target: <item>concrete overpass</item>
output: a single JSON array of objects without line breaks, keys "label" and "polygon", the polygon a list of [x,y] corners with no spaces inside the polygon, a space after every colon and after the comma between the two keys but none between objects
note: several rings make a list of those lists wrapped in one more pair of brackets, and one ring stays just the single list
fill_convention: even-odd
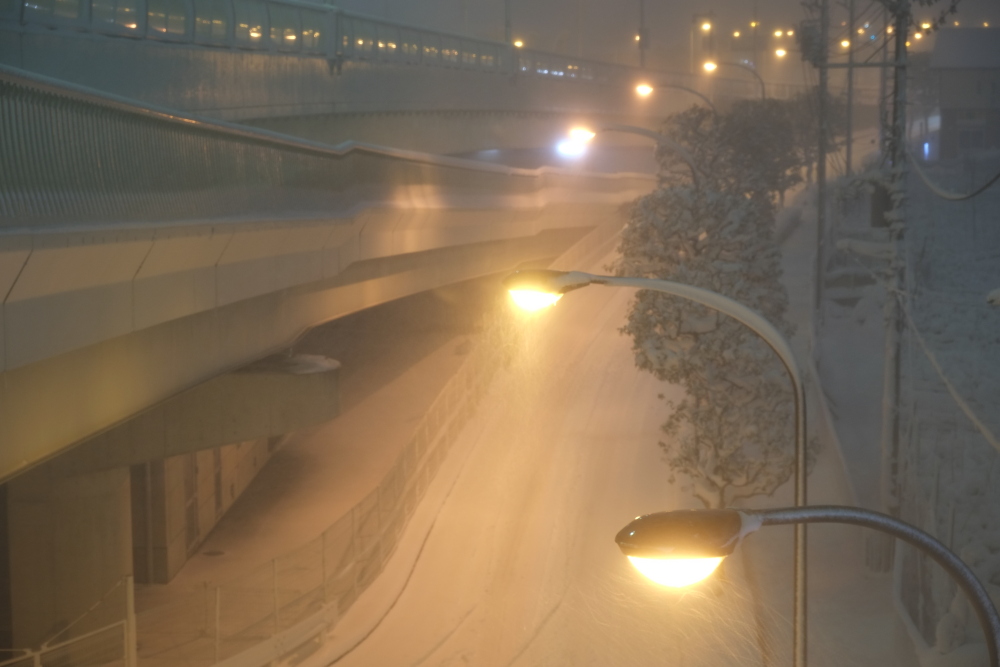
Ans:
[{"label": "concrete overpass", "polygon": [[[58,15],[54,5],[0,5],[0,64],[0,108],[0,499],[7,578],[0,577],[0,644],[33,647],[89,608],[109,587],[144,564],[146,581],[168,580],[190,550],[179,489],[189,482],[183,457],[216,453],[216,472],[227,480],[238,459],[264,465],[272,437],[336,414],[336,363],[279,357],[308,328],[368,307],[436,287],[550,260],[654,185],[649,175],[513,169],[427,154],[549,144],[573,120],[624,122],[653,126],[663,115],[692,103],[685,93],[653,103],[636,100],[630,89],[640,75],[694,87],[721,100],[757,95],[754,82],[722,81],[712,90],[704,80],[556,56],[354,16],[325,6],[279,0],[235,0],[225,5],[222,33],[198,33],[199,15],[188,3],[178,24],[154,15],[158,0],[121,0],[117,19],[100,18],[100,3],[80,2],[75,16]],[[257,38],[238,34],[242,10],[264,7]],[[774,86],[776,97],[796,91]]]}]

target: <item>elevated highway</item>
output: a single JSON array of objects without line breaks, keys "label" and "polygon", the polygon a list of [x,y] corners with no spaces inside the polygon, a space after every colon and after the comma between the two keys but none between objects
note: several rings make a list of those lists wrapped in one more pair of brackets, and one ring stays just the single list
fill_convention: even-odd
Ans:
[{"label": "elevated highway", "polygon": [[[551,143],[572,122],[600,120],[653,127],[663,115],[691,104],[687,92],[643,102],[631,93],[638,76],[694,87],[720,102],[759,94],[753,81],[715,81],[580,60],[355,16],[328,6],[284,0],[222,0],[186,3],[170,0],[0,2],[0,515],[0,559],[8,558],[7,577],[0,572],[0,648],[38,646],[133,573],[149,582],[168,580],[207,532],[232,501],[229,455],[260,469],[277,435],[336,414],[336,365],[327,360],[275,359],[311,326],[421,291],[551,260],[656,184],[651,174],[593,174],[571,169],[518,169],[438,155],[492,148],[534,148]],[[795,87],[772,86],[768,93],[781,98],[797,91]]]},{"label": "elevated highway", "polygon": [[[333,144],[352,140],[445,154],[493,148],[522,148],[551,143],[573,118],[655,127],[665,115],[691,105],[698,98],[676,89],[664,89],[651,99],[637,98],[632,89],[640,81],[681,85],[715,98],[717,104],[760,95],[756,82],[746,73],[730,78],[648,70],[513,47],[508,44],[407,25],[347,12],[326,4],[289,0],[221,0],[190,2],[171,0],[114,0],[115,11],[108,12],[108,0],[45,1],[0,3],[0,63],[154,105],[223,120],[238,121]],[[769,96],[783,99],[802,90],[802,86],[768,83]]]},{"label": "elevated highway", "polygon": [[3,295],[0,413],[0,478],[7,478],[164,399],[220,373],[286,347],[309,327],[360,309],[417,292],[551,258],[654,184],[651,176],[576,173],[552,169],[524,170],[362,145],[333,148],[142,107],[4,71],[0,112],[18,123],[4,126],[3,188],[0,192],[0,291]]}]

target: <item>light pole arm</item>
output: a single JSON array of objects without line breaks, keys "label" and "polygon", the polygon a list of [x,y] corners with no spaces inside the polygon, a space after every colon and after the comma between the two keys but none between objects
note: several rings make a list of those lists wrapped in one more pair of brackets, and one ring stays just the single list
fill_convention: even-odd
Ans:
[{"label": "light pole arm", "polygon": [[931,557],[953,577],[972,602],[985,636],[991,667],[1000,667],[1000,616],[991,598],[972,570],[947,547],[931,535],[907,523],[888,515],[859,508],[839,506],[812,506],[756,511],[743,511],[745,515],[760,517],[763,525],[773,525],[815,523],[838,523],[858,525],[887,533],[916,547]]},{"label": "light pole arm", "polygon": [[655,85],[659,88],[665,88],[681,90],[696,96],[702,100],[711,110],[713,114],[718,115],[717,109],[707,96],[691,88],[675,84],[665,84],[661,83]]},{"label": "light pole arm", "polygon": [[795,405],[796,457],[796,505],[801,506],[806,504],[805,475],[805,411],[804,388],[801,373],[790,346],[781,333],[766,319],[755,311],[734,300],[712,291],[697,287],[665,280],[595,275],[587,274],[592,283],[610,286],[632,287],[668,293],[703,305],[733,318],[745,325],[763,339],[781,360],[793,385]]},{"label": "light pole arm", "polygon": [[[668,293],[703,305],[734,318],[752,330],[763,339],[781,360],[793,385],[795,428],[795,506],[800,507],[805,506],[807,501],[807,449],[806,404],[802,376],[790,346],[778,330],[760,314],[732,299],[705,289],[665,280],[606,276],[589,276],[592,283],[613,286],[626,286]],[[794,538],[794,588],[793,659],[795,667],[805,667],[807,650],[807,597],[806,529],[804,525],[795,525]]]},{"label": "light pole arm", "polygon": [[726,65],[741,68],[751,73],[756,79],[760,86],[761,92],[761,99],[766,100],[766,88],[765,83],[761,76],[754,68],[742,63],[730,62],[723,62],[718,65]]}]

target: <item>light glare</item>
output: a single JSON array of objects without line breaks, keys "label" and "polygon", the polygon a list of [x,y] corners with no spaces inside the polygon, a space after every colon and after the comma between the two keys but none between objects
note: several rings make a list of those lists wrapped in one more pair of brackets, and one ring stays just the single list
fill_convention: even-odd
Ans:
[{"label": "light glare", "polygon": [[513,43],[516,48],[522,48],[523,46],[523,41],[519,40],[515,40],[514,43]]},{"label": "light glare", "polygon": [[558,143],[556,147],[557,152],[562,156],[575,158],[583,156],[586,151],[586,144],[583,142],[571,139],[566,139]]},{"label": "light glare", "polygon": [[712,72],[716,70],[718,66],[716,63],[710,61],[705,63],[704,62],[703,68],[708,72]]},{"label": "light glare", "polygon": [[653,87],[647,84],[641,84],[636,87],[636,91],[639,96],[645,97],[649,96],[653,91]]},{"label": "light glare", "polygon": [[708,31],[711,30],[711,23],[707,22],[706,22],[701,25],[701,29],[704,31]]},{"label": "light glare", "polygon": [[638,571],[652,581],[663,586],[678,588],[687,586],[703,580],[715,571],[721,563],[724,557],[682,559],[684,558],[644,558],[628,556],[629,560]]},{"label": "light glare", "polygon": [[841,42],[841,46],[844,48],[849,48],[850,46],[850,41],[845,39]]},{"label": "light glare", "polygon": [[787,53],[788,52],[784,49],[777,49],[775,53],[776,53],[776,56],[780,57],[784,57]]},{"label": "light glare", "polygon": [[509,290],[509,294],[516,305],[525,310],[530,311],[537,311],[555,304],[562,296],[562,294],[551,293],[529,290]]},{"label": "light glare", "polygon": [[585,127],[575,127],[570,130],[569,135],[571,139],[577,142],[588,142],[596,136],[596,133]]}]

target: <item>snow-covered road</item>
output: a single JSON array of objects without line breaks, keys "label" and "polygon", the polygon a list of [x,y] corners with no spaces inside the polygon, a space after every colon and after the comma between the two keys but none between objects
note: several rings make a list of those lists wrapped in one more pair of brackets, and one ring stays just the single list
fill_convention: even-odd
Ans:
[{"label": "snow-covered road", "polygon": [[527,324],[523,357],[495,381],[483,408],[451,452],[464,460],[409,578],[390,610],[365,640],[335,663],[339,666],[472,665],[754,664],[759,660],[742,583],[682,594],[653,587],[636,574],[614,544],[614,534],[636,514],[694,505],[669,478],[656,444],[668,407],[657,396],[677,397],[677,390],[634,368],[628,339],[619,334],[630,292],[596,287],[571,295]]}]

